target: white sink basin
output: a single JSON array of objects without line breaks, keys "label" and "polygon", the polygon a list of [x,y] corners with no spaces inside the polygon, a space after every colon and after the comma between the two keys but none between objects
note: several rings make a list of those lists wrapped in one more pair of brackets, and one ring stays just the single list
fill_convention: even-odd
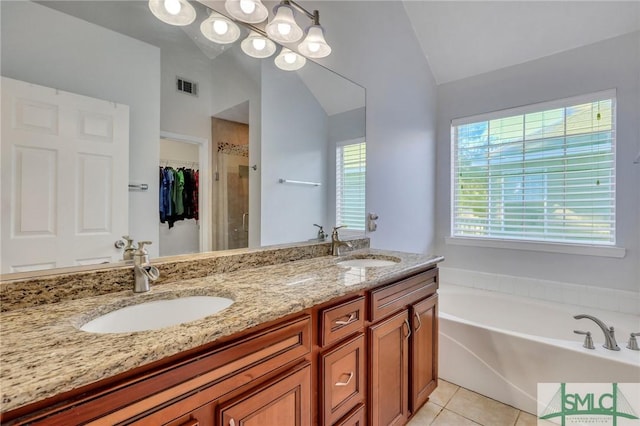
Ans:
[{"label": "white sink basin", "polygon": [[233,299],[209,296],[189,296],[173,299],[151,301],[126,307],[107,313],[88,322],[82,326],[79,330],[95,333],[119,333],[155,330],[200,319],[221,311],[234,303]]},{"label": "white sink basin", "polygon": [[371,257],[350,259],[337,262],[338,265],[346,267],[357,267],[361,268],[374,267],[382,267],[395,265],[399,263],[400,259],[381,257],[375,257]]}]

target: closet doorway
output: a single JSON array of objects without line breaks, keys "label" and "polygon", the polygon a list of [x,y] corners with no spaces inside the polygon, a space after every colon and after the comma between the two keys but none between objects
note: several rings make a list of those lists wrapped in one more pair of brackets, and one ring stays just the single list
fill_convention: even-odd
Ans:
[{"label": "closet doorway", "polygon": [[209,203],[210,185],[208,177],[209,151],[208,140],[191,136],[162,132],[159,144],[159,181],[160,185],[159,202],[159,256],[166,256],[211,251],[210,234],[210,220]]}]

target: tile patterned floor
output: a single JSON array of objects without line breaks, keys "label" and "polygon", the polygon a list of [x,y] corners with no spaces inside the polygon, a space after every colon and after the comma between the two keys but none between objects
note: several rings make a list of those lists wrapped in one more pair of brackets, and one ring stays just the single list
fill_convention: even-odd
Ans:
[{"label": "tile patterned floor", "polygon": [[413,419],[409,422],[408,426],[532,426],[536,426],[536,417],[528,413],[440,379],[438,387],[432,394],[429,401],[418,411]]}]

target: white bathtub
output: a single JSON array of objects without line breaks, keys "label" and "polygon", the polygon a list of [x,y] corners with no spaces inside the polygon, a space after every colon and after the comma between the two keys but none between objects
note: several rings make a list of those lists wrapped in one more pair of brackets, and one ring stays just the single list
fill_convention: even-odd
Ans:
[{"label": "white bathtub", "polygon": [[[525,411],[536,414],[537,382],[562,382],[640,382],[640,352],[626,349],[629,333],[640,331],[640,316],[630,315],[541,301],[499,293],[451,285],[444,282],[439,289],[440,340],[439,375],[446,380]],[[580,313],[594,315],[616,330],[615,335],[621,351],[611,351],[603,348],[603,332],[589,319],[574,320],[573,316]],[[582,348],[583,336],[574,335],[573,330],[591,330],[596,350]]]}]

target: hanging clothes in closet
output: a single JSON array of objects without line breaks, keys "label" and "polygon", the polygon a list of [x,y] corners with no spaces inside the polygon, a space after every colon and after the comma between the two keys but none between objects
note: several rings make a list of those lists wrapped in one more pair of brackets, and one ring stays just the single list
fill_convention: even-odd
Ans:
[{"label": "hanging clothes in closet", "polygon": [[169,166],[163,167],[159,167],[159,211],[161,223],[168,223],[169,229],[173,227],[176,221],[187,219],[199,220],[198,208],[199,171],[194,169],[181,167],[175,168]]}]

